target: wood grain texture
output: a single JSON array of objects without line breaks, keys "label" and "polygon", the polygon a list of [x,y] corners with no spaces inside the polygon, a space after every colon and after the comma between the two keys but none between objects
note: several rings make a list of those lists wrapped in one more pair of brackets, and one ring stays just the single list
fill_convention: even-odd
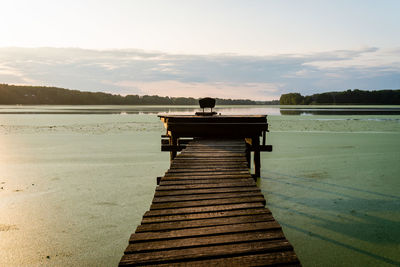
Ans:
[{"label": "wood grain texture", "polygon": [[147,217],[143,217],[141,224],[154,223],[180,221],[185,221],[201,219],[206,219],[232,217],[244,215],[272,214],[269,210],[265,208],[256,208],[252,209],[245,209],[235,210],[221,211],[201,213],[186,214],[172,215],[159,216]]},{"label": "wood grain texture", "polygon": [[[141,223],[129,239],[129,243],[119,264],[121,266],[276,266],[301,266],[291,244],[285,238],[280,225],[265,206],[266,200],[249,172],[244,140],[234,139],[195,139],[187,143],[186,148],[174,158],[168,171],[159,180],[150,209],[143,216]],[[164,118],[182,125],[181,121],[192,117],[182,116]],[[257,116],[252,119],[251,127],[261,123],[266,117]],[[246,117],[238,116],[229,119],[232,125],[246,119]]]},{"label": "wood grain texture", "polygon": [[282,251],[292,250],[292,248],[288,241],[284,240],[273,240],[271,241],[254,241],[250,242],[225,245],[210,246],[191,248],[184,248],[172,250],[165,250],[153,252],[142,252],[131,254],[126,254],[122,257],[122,261],[127,263],[132,262],[136,264],[149,264],[168,261],[196,259],[208,259],[214,257],[223,257],[243,254],[254,253]]},{"label": "wood grain texture", "polygon": [[219,218],[207,218],[195,220],[159,223],[145,224],[139,225],[136,230],[136,232],[162,231],[169,230],[173,230],[193,228],[199,227],[225,225],[245,223],[263,222],[273,220],[273,217],[269,214],[260,214],[256,215],[247,215],[231,217]]}]

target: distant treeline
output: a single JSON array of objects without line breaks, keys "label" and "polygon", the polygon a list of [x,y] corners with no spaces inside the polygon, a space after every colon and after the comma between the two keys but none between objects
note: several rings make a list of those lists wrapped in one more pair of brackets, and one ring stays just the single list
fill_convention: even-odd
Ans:
[{"label": "distant treeline", "polygon": [[[52,105],[198,105],[198,99],[190,97],[163,97],[155,95],[146,95],[142,96],[136,95],[128,95],[124,96],[99,92],[85,92],[54,87],[32,86],[21,86],[4,84],[0,84],[0,104],[6,105],[11,104],[37,105],[41,104]],[[216,98],[216,105],[251,105],[274,104],[279,104],[279,100],[269,101],[255,101],[246,99],[242,100],[232,99],[222,99]]]},{"label": "distant treeline", "polygon": [[314,94],[310,96],[303,96],[298,93],[294,93],[282,94],[279,101],[281,105],[297,105],[330,104],[336,105],[347,104],[354,104],[358,105],[362,104],[369,105],[400,105],[400,90],[387,90],[367,91],[355,89],[356,90],[349,90],[342,92],[330,92],[318,94]]}]

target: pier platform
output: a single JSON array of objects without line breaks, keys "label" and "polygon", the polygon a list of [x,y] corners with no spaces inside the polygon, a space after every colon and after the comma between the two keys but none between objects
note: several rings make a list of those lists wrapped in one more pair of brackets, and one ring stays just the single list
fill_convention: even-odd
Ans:
[{"label": "pier platform", "polygon": [[[195,115],[187,120],[175,119],[171,121],[164,120],[167,130],[168,144],[163,144],[171,154],[171,166],[164,176],[159,177],[153,200],[149,210],[143,216],[142,221],[130,238],[129,243],[118,266],[301,266],[292,246],[285,237],[281,227],[265,206],[266,202],[254,179],[258,175],[252,175],[249,170],[249,152],[259,153],[261,145],[255,141],[267,130],[266,116],[253,117],[248,120],[244,117],[225,119],[214,117],[210,121],[203,117],[203,124],[191,124]],[[184,141],[180,143],[179,138],[193,137]],[[246,123],[253,123],[252,127],[246,129]],[[178,124],[191,125],[189,129]]]}]

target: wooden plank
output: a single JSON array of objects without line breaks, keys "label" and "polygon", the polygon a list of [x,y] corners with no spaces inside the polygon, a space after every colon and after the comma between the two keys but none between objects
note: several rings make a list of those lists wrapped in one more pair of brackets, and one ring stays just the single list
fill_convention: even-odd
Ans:
[{"label": "wooden plank", "polygon": [[237,198],[238,197],[260,196],[263,196],[261,192],[256,191],[254,192],[246,192],[224,193],[208,194],[188,195],[184,195],[174,196],[154,197],[152,203],[176,202],[181,201],[196,200],[217,199]]},{"label": "wooden plank", "polygon": [[211,165],[201,164],[200,165],[194,164],[184,164],[186,165],[181,164],[177,164],[170,167],[169,172],[173,172],[180,171],[178,172],[197,171],[204,171],[211,172],[221,170],[247,170],[249,169],[247,163],[245,164],[215,164]]},{"label": "wooden plank", "polygon": [[217,170],[214,172],[210,171],[198,170],[193,170],[189,171],[186,173],[174,171],[174,172],[167,171],[164,175],[166,177],[185,177],[201,176],[206,177],[206,176],[210,177],[214,177],[218,178],[220,176],[235,176],[239,175],[243,176],[247,176],[251,175],[248,168],[242,170],[241,169],[227,170]]},{"label": "wooden plank", "polygon": [[152,204],[150,208],[150,210],[164,209],[170,209],[188,207],[198,207],[202,206],[221,205],[229,204],[248,203],[259,202],[264,204],[265,206],[265,201],[264,197],[257,196],[255,197],[241,197],[237,198],[219,199],[196,200],[176,202],[158,203]]},{"label": "wooden plank", "polygon": [[250,151],[257,151],[272,152],[273,148],[272,145],[259,145],[258,147],[252,146],[249,147]]},{"label": "wooden plank", "polygon": [[238,165],[247,163],[246,159],[234,160],[222,160],[203,158],[205,159],[198,159],[192,160],[194,159],[187,159],[189,160],[183,159],[175,158],[175,160],[170,164],[177,165],[181,164],[186,165],[192,164],[197,165],[205,164],[214,165],[222,165],[226,164],[233,165]]},{"label": "wooden plank", "polygon": [[159,216],[174,215],[183,214],[204,213],[220,211],[224,211],[244,209],[257,208],[262,208],[265,206],[261,203],[259,202],[255,202],[253,203],[249,203],[231,204],[227,205],[205,206],[200,207],[178,208],[174,209],[156,210],[152,210],[145,212],[144,217],[155,216]]},{"label": "wooden plank", "polygon": [[146,252],[131,254],[125,254],[120,261],[126,264],[132,263],[139,264],[149,264],[158,263],[181,260],[204,259],[208,259],[214,257],[218,257],[235,256],[239,254],[258,253],[272,251],[287,251],[293,249],[287,240],[272,240],[270,241],[257,241],[242,243],[225,245],[201,247],[181,249],[171,250],[167,250],[152,252]]},{"label": "wooden plank", "polygon": [[197,172],[201,173],[206,172],[211,172],[212,175],[217,175],[222,173],[224,174],[228,173],[233,174],[238,174],[238,172],[242,174],[249,174],[249,168],[247,162],[238,164],[233,163],[192,163],[194,164],[189,163],[181,164],[178,163],[173,165],[167,172],[168,173],[181,172],[185,172],[187,169],[187,174],[191,174],[193,172]]},{"label": "wooden plank", "polygon": [[184,150],[180,155],[192,154],[196,156],[198,154],[212,155],[217,156],[215,155],[222,156],[239,155],[243,155],[244,151],[245,150],[239,150],[238,152],[234,152],[226,150],[221,150],[223,149],[217,150],[213,150],[209,152],[206,152],[206,150],[192,150],[192,152],[189,148],[188,150]]},{"label": "wooden plank", "polygon": [[165,196],[185,195],[198,194],[222,193],[243,192],[260,192],[262,191],[258,188],[254,186],[245,186],[247,187],[242,187],[222,188],[211,188],[203,189],[183,190],[174,190],[156,191],[155,194],[156,197]]},{"label": "wooden plank", "polygon": [[140,225],[136,228],[136,233],[141,232],[149,232],[170,230],[187,229],[191,228],[216,226],[221,225],[241,224],[246,223],[265,222],[274,220],[271,214],[260,214],[258,215],[247,215],[231,217],[219,218],[210,218],[194,220],[186,221],[169,222],[159,223],[152,223]]},{"label": "wooden plank", "polygon": [[156,191],[175,190],[182,190],[195,189],[222,188],[243,187],[254,186],[255,184],[254,180],[250,182],[246,181],[247,182],[239,182],[241,181],[235,182],[226,183],[208,184],[193,184],[179,185],[175,185],[167,186],[169,185],[162,186],[158,186],[156,187]]},{"label": "wooden plank", "polygon": [[253,181],[254,183],[254,178],[244,178],[224,179],[217,179],[213,178],[215,179],[197,179],[173,180],[167,180],[161,179],[159,184],[162,185],[175,185],[194,184],[203,184],[222,183],[228,183],[240,181],[241,182],[247,182],[249,183]]},{"label": "wooden plank", "polygon": [[136,242],[147,241],[154,240],[152,241],[163,240],[168,240],[181,238],[188,237],[205,236],[221,234],[228,234],[242,232],[252,232],[257,231],[277,229],[281,229],[280,225],[275,221],[269,221],[267,222],[260,222],[250,223],[236,224],[217,226],[207,227],[203,227],[184,229],[172,230],[160,232],[151,232],[135,233],[131,235],[130,241],[131,243]]},{"label": "wooden plank", "polygon": [[146,242],[137,243],[129,244],[127,248],[124,253],[127,254],[138,252],[143,252],[182,248],[199,247],[199,246],[216,245],[254,241],[264,241],[276,239],[284,239],[284,233],[280,230],[273,230],[269,231],[260,231],[219,235],[208,236],[187,238],[177,239],[172,242],[169,240]]},{"label": "wooden plank", "polygon": [[228,175],[250,175],[249,171],[247,170],[239,171],[241,170],[235,170],[233,171],[218,171],[210,173],[208,172],[195,172],[185,173],[173,172],[175,173],[166,172],[164,176],[167,177],[179,177],[200,176],[215,176],[215,177],[219,175],[223,176]]},{"label": "wooden plank", "polygon": [[187,143],[187,148],[185,151],[201,150],[226,151],[233,151],[233,150],[242,152],[245,147],[245,142],[242,143],[244,144],[238,145],[233,144],[231,145],[227,144],[218,146],[216,145],[210,145],[194,146],[189,143],[188,145]]},{"label": "wooden plank", "polygon": [[202,219],[222,218],[236,216],[247,215],[270,214],[272,213],[266,208],[255,208],[251,209],[247,209],[233,210],[223,211],[211,212],[201,213],[187,214],[171,215],[151,217],[143,217],[141,224],[151,223],[155,223],[179,221],[184,221]]},{"label": "wooden plank", "polygon": [[221,158],[216,158],[212,159],[208,158],[204,158],[190,157],[190,155],[186,155],[188,156],[183,158],[179,157],[175,158],[174,161],[175,162],[183,162],[187,161],[196,162],[207,162],[211,161],[216,162],[236,162],[243,161],[247,158],[243,157],[239,157]]},{"label": "wooden plank", "polygon": [[233,145],[235,144],[229,145],[193,145],[189,143],[186,147],[187,148],[186,151],[205,150],[214,150],[231,151],[235,151],[244,152],[242,151],[246,148],[245,145]]},{"label": "wooden plank", "polygon": [[172,262],[164,264],[156,264],[151,266],[156,267],[161,267],[170,266],[175,267],[190,266],[194,266],[198,267],[203,266],[207,267],[212,266],[228,266],[232,267],[253,266],[267,266],[296,267],[300,267],[301,265],[294,251],[289,250],[289,251],[270,252],[250,255],[244,255],[211,259],[204,259],[193,261],[188,261]]},{"label": "wooden plank", "polygon": [[194,158],[189,155],[188,157],[177,157],[172,163],[173,165],[184,164],[191,164],[191,163],[199,165],[202,164],[216,164],[220,165],[225,164],[232,164],[230,165],[237,164],[241,164],[246,163],[246,158],[239,157],[235,157],[225,158],[226,157],[216,158],[205,157],[203,158]]},{"label": "wooden plank", "polygon": [[175,160],[171,162],[171,165],[188,164],[198,164],[196,165],[205,164],[219,164],[217,165],[226,164],[232,164],[230,165],[238,164],[242,164],[246,163],[246,159],[242,158],[228,158],[230,159],[224,158],[219,159],[201,158],[196,158],[192,159],[188,158],[182,158],[178,156]]},{"label": "wooden plank", "polygon": [[[194,140],[192,139],[182,138],[181,137],[178,141],[180,145],[185,145]],[[169,136],[165,136],[167,137],[163,139],[161,139],[161,144],[164,145],[168,145],[170,140],[169,141]]]},{"label": "wooden plank", "polygon": [[248,170],[247,166],[246,168],[241,167],[239,168],[221,167],[212,167],[214,168],[195,169],[170,169],[169,168],[168,173],[199,173],[204,172],[212,174],[214,172],[234,172],[235,170],[240,171],[244,171]]},{"label": "wooden plank", "polygon": [[245,153],[244,152],[240,153],[228,153],[230,152],[222,153],[203,153],[199,152],[197,153],[193,152],[189,153],[181,152],[181,154],[179,154],[179,158],[191,157],[202,158],[230,158],[241,157],[245,157]]},{"label": "wooden plank", "polygon": [[227,174],[229,175],[225,175],[213,176],[212,175],[206,176],[168,176],[160,177],[160,182],[161,180],[166,181],[176,181],[191,180],[214,179],[218,180],[229,179],[250,179],[253,177],[249,174],[245,175],[237,175]]},{"label": "wooden plank", "polygon": [[185,149],[185,153],[189,154],[192,153],[208,153],[206,154],[215,153],[243,153],[244,149],[209,149],[203,148],[199,149],[189,148],[190,149]]},{"label": "wooden plank", "polygon": [[179,153],[179,158],[196,158],[203,159],[201,158],[214,159],[226,159],[241,158],[245,157],[245,153],[226,153],[226,155],[222,153],[192,153],[182,154],[182,151],[180,155]]},{"label": "wooden plank", "polygon": [[185,147],[185,145],[163,145],[165,144],[161,145],[161,151],[165,152],[166,151],[182,151]]},{"label": "wooden plank", "polygon": [[191,118],[197,120],[225,120],[223,121],[229,120],[233,120],[235,121],[240,120],[244,120],[248,121],[249,120],[254,121],[258,121],[262,120],[262,121],[266,120],[267,115],[220,115],[216,117],[207,117],[203,118],[195,115],[186,115],[166,114],[161,114],[157,116],[161,118],[167,118],[176,121],[182,120],[186,121],[186,120]]},{"label": "wooden plank", "polygon": [[213,166],[209,167],[205,166],[202,166],[199,168],[187,166],[184,168],[170,168],[168,172],[169,173],[193,173],[200,172],[202,173],[207,172],[211,174],[215,171],[222,172],[232,172],[236,170],[241,171],[245,171],[250,169],[246,166]]},{"label": "wooden plank", "polygon": [[171,164],[170,170],[181,169],[188,169],[192,170],[201,169],[206,169],[210,170],[210,169],[214,170],[221,169],[225,170],[227,169],[231,169],[236,170],[234,169],[248,170],[249,168],[247,162],[243,162],[241,163],[192,163],[194,164],[188,163],[183,164],[179,163],[176,163],[172,165]]},{"label": "wooden plank", "polygon": [[236,166],[247,167],[247,162],[241,161],[239,162],[172,162],[170,168],[188,168],[186,167],[194,168],[215,167],[213,166],[219,167],[223,166],[236,167]]}]

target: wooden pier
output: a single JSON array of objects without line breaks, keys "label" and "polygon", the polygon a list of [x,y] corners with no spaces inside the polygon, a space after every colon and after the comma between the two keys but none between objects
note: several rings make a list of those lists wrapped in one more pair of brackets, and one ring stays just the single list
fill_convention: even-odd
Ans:
[{"label": "wooden pier", "polygon": [[[268,266],[300,266],[299,261],[292,247],[285,237],[279,224],[265,206],[265,200],[253,177],[259,176],[260,161],[259,151],[270,151],[272,147],[265,145],[265,132],[269,129],[265,116],[160,116],[167,129],[166,140],[162,144],[163,151],[171,151],[171,166],[163,177],[159,177],[153,201],[149,210],[144,215],[142,221],[130,238],[129,243],[120,262],[120,266]],[[254,152],[255,174],[251,175],[249,168],[250,152]],[[258,143],[261,136],[263,140],[262,144]]]}]

